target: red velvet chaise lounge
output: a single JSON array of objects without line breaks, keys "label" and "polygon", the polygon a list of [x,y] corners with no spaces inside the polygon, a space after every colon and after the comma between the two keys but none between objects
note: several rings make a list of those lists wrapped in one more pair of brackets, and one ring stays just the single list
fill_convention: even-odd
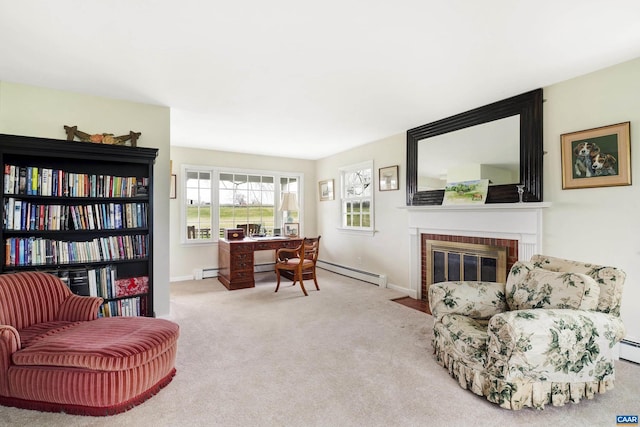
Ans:
[{"label": "red velvet chaise lounge", "polygon": [[97,416],[123,412],[151,397],[171,381],[175,373],[175,363],[179,326],[167,320],[141,317],[96,318],[102,298],[76,296],[54,275],[32,271],[0,275],[0,404],[23,408]]}]

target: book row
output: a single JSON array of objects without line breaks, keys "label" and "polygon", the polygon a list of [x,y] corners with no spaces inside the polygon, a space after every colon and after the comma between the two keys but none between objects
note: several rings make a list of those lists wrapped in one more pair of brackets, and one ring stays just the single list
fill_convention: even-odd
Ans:
[{"label": "book row", "polygon": [[133,228],[147,228],[148,207],[147,203],[138,202],[120,203],[103,203],[75,205],[38,204],[8,196],[5,201],[5,206],[3,218],[3,227],[7,230],[95,230]]},{"label": "book row", "polygon": [[149,289],[149,279],[146,275],[134,277],[122,278],[117,278],[117,267],[114,265],[97,268],[81,268],[46,270],[42,271],[56,275],[76,295],[100,297],[108,299],[120,298],[130,296],[137,296],[148,293]]},{"label": "book row", "polygon": [[21,166],[5,164],[4,173],[4,194],[11,194],[66,197],[130,197],[148,194],[148,177],[127,177],[69,172],[62,170],[32,166]]},{"label": "book row", "polygon": [[98,237],[88,241],[65,241],[50,239],[30,237],[26,238],[7,238],[5,242],[5,266],[14,266],[45,265],[128,260],[148,257],[148,235],[122,235],[117,236]]},{"label": "book row", "polygon": [[132,298],[106,302],[100,306],[98,313],[99,317],[132,316],[146,316],[146,297],[136,297]]}]

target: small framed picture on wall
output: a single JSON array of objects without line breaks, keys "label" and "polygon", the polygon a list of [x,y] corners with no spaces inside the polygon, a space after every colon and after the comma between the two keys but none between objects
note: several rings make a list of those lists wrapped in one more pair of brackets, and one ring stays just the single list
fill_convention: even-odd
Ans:
[{"label": "small framed picture on wall", "polygon": [[399,170],[398,164],[393,166],[385,167],[379,169],[379,190],[381,191],[398,190],[399,188],[398,176]]},{"label": "small framed picture on wall", "polygon": [[319,193],[320,201],[334,200],[334,179],[329,179],[327,180],[319,181]]}]

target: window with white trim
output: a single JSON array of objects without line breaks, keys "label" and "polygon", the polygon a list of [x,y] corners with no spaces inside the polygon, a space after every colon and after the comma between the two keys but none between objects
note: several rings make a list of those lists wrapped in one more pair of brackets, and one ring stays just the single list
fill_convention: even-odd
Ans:
[{"label": "window with white trim", "polygon": [[[284,193],[295,193],[296,200],[300,200],[299,187],[302,180],[302,174],[296,174],[268,171],[255,171],[235,169],[192,166],[182,166],[184,179],[182,183],[184,208],[181,220],[183,233],[183,242],[192,243],[214,242],[223,235],[225,228],[246,227],[247,234],[278,234],[287,218],[280,209]],[[290,211],[285,213],[297,223],[302,217],[299,206],[296,211]]]},{"label": "window with white trim", "polygon": [[340,168],[341,184],[341,225],[344,229],[368,231],[374,231],[374,205],[373,161],[365,162]]},{"label": "window with white trim", "polygon": [[212,221],[212,179],[213,171],[209,170],[186,170],[183,176],[186,176],[185,183],[184,216],[186,235],[186,240],[202,240],[211,239]]}]

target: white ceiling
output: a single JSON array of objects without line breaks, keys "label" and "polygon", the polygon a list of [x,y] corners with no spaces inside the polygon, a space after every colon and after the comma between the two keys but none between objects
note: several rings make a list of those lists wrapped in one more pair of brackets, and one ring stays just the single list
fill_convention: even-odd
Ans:
[{"label": "white ceiling", "polygon": [[171,145],[316,159],[362,145],[450,115],[640,56],[640,0],[327,0],[311,2],[296,0],[174,0],[0,0],[0,80],[167,106],[171,108]]}]

